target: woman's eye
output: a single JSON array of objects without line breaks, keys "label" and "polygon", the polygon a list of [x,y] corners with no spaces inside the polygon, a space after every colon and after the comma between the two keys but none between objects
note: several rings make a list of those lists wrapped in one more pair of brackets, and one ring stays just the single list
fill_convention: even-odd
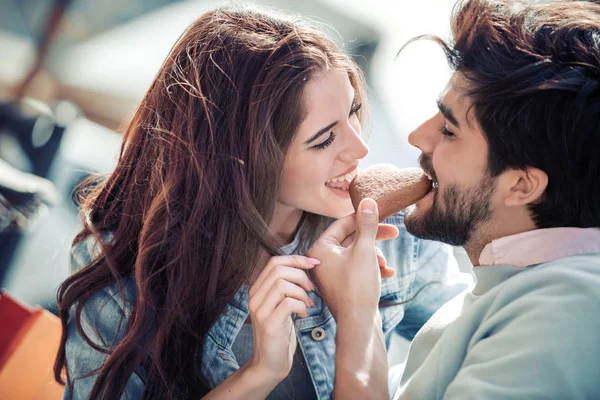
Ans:
[{"label": "woman's eye", "polygon": [[334,132],[331,132],[330,136],[323,142],[319,144],[312,147],[318,150],[321,150],[326,148],[333,143],[334,140],[336,135]]},{"label": "woman's eye", "polygon": [[454,135],[455,134],[450,131],[449,131],[445,126],[441,128],[440,131],[444,136],[453,137]]},{"label": "woman's eye", "polygon": [[350,115],[351,116],[355,114],[361,109],[362,105],[363,104],[356,104],[351,108],[349,116]]}]

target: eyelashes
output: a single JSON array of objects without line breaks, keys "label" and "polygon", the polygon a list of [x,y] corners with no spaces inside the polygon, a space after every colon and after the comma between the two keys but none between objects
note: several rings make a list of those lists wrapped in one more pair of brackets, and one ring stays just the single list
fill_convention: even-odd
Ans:
[{"label": "eyelashes", "polygon": [[356,104],[351,108],[350,115],[351,117],[354,113],[355,114],[361,109],[362,105],[362,103],[360,104]]},{"label": "eyelashes", "polygon": [[[336,133],[332,131],[329,136],[325,141],[320,144],[314,146],[313,148],[317,150],[322,150],[330,146],[334,141],[336,137]],[[360,104],[354,104],[350,111],[349,117],[350,116],[355,115],[361,108],[362,107],[362,103]]]},{"label": "eyelashes", "polygon": [[445,136],[452,137],[454,136],[454,133],[450,131],[444,126],[438,130]]},{"label": "eyelashes", "polygon": [[321,150],[325,149],[326,148],[332,144],[335,139],[336,135],[334,132],[331,132],[331,133],[327,140],[326,140],[320,144],[314,146],[314,149]]}]

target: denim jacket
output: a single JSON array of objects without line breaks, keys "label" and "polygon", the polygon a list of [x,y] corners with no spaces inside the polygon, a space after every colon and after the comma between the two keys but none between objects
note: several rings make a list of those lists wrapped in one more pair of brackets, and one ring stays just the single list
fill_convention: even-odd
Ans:
[{"label": "denim jacket", "polygon": [[[454,296],[468,289],[472,283],[472,275],[460,273],[450,247],[440,243],[418,239],[408,233],[404,225],[404,215],[400,212],[384,222],[398,226],[400,233],[397,239],[377,243],[386,257],[389,266],[395,268],[396,276],[382,281],[381,303],[408,301],[404,304],[380,307],[383,330],[388,347],[393,334],[398,334],[410,340],[439,307]],[[294,318],[298,344],[297,351],[301,351],[307,364],[318,399],[328,399],[332,396],[334,381],[336,323],[326,305],[316,292],[308,292],[316,306],[308,309],[308,318]],[[215,387],[240,368],[231,347],[248,316],[248,287],[242,287],[209,331],[206,338],[202,354],[196,355],[199,372],[210,386]],[[110,344],[115,337],[117,344],[125,331],[125,326],[117,327],[122,314],[126,318],[130,315],[136,296],[136,284],[131,276],[122,282],[126,305],[122,302],[116,284],[105,288],[91,297],[86,304],[82,316],[85,331],[95,343]],[[96,376],[82,377],[102,364],[108,356],[91,348],[78,334],[72,317],[69,322],[66,347],[67,365],[70,378],[76,380],[73,389],[67,385],[65,400],[73,390],[73,399],[87,399]],[[84,241],[73,249],[72,260],[74,270],[87,265],[94,255],[94,245]],[[124,398],[132,399],[141,398],[144,388],[144,370],[138,370],[129,380]],[[284,254],[305,254],[309,245],[301,246],[296,241],[281,249]]]}]

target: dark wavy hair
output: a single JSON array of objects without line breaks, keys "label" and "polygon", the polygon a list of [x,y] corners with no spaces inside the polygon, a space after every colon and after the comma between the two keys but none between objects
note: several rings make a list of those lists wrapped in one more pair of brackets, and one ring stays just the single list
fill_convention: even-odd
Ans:
[{"label": "dark wavy hair", "polygon": [[[89,181],[80,197],[84,227],[74,241],[74,245],[92,235],[101,247],[101,255],[68,278],[59,288],[58,302],[63,331],[61,344],[54,370],[56,379],[62,382],[60,373],[68,362],[65,352],[69,315],[73,311],[77,330],[91,347],[108,355],[99,371],[89,398],[114,399],[119,398],[133,372],[142,365],[146,374],[144,399],[202,396],[208,389],[194,366],[195,354],[202,354],[203,339],[226,305],[255,272],[260,251],[265,250],[271,255],[279,254],[280,241],[269,229],[279,185],[283,162],[297,128],[305,116],[304,91],[306,84],[316,72],[332,68],[346,70],[357,95],[357,102],[365,102],[363,78],[355,63],[318,29],[295,18],[249,9],[218,9],[205,14],[192,24],[174,46],[126,129],[117,168],[105,179]],[[86,301],[105,286],[121,282],[124,277],[135,277],[138,294],[122,340],[107,347],[92,342],[83,329],[80,317]],[[303,223],[310,238],[319,234],[326,222],[324,217],[305,213]],[[105,232],[112,232],[112,239],[105,244],[102,239]],[[68,375],[69,385],[77,383]]]},{"label": "dark wavy hair", "polygon": [[467,95],[472,101],[472,110],[489,146],[488,167],[493,177],[509,169],[523,169],[529,166],[542,170],[548,175],[549,181],[542,200],[528,207],[537,228],[569,226],[578,227],[600,227],[600,159],[597,155],[600,150],[600,5],[591,1],[547,1],[534,3],[516,0],[469,0],[457,2],[451,23],[453,40],[449,45],[438,37],[424,36],[413,39],[430,38],[441,44],[452,68],[466,78],[469,85]]}]

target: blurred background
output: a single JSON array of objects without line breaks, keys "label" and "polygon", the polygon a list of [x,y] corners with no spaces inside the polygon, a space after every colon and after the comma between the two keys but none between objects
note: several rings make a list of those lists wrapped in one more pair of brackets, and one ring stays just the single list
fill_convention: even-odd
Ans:
[{"label": "blurred background", "polygon": [[[362,166],[385,162],[403,167],[416,165],[418,152],[407,144],[407,134],[436,110],[435,101],[450,75],[441,50],[434,43],[422,42],[411,45],[397,58],[398,49],[411,37],[428,32],[448,37],[450,15],[454,0],[291,0],[222,1],[202,0],[185,1],[167,0],[0,0],[0,285],[21,300],[53,310],[56,289],[69,273],[69,251],[71,242],[81,226],[72,194],[74,187],[92,172],[109,172],[114,168],[120,145],[120,130],[127,122],[175,41],[188,25],[205,11],[220,5],[254,4],[303,15],[321,24],[340,46],[344,46],[364,69],[369,85],[370,120],[367,129],[371,151]],[[394,363],[402,359],[406,343],[398,342]],[[470,268],[463,252],[456,251],[463,269]]]}]

